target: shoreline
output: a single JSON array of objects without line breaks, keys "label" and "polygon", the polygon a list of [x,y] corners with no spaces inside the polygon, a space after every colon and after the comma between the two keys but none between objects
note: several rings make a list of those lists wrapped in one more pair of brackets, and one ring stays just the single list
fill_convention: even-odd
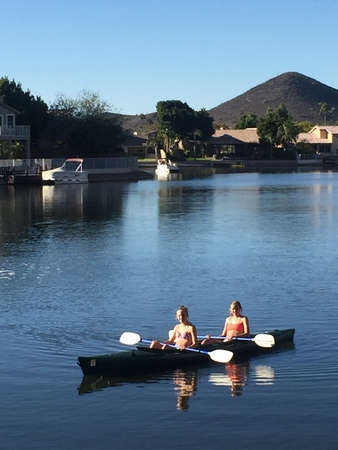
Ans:
[{"label": "shoreline", "polygon": [[[307,163],[300,163],[295,160],[237,160],[210,160],[202,161],[204,160],[190,161],[178,161],[177,163],[180,168],[192,168],[196,167],[215,168],[215,167],[242,170],[244,171],[254,169],[285,169],[323,167],[322,161]],[[139,169],[148,168],[154,169],[156,166],[156,161],[146,161],[138,160]]]}]

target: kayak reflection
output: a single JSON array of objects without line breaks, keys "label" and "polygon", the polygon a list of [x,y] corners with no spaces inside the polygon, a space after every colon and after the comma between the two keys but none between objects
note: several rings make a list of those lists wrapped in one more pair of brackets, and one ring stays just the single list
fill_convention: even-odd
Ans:
[{"label": "kayak reflection", "polygon": [[[128,384],[136,384],[141,385],[155,383],[160,383],[164,381],[172,382],[177,399],[176,404],[177,410],[184,411],[189,409],[189,399],[196,394],[197,390],[199,376],[206,376],[198,369],[175,369],[177,370],[164,372],[153,374],[146,374],[129,377],[115,377],[95,375],[88,375],[84,376],[78,390],[79,395],[91,393],[102,390],[109,387],[119,387]],[[269,366],[260,364],[250,366],[250,360],[241,362],[230,362],[224,365],[224,371],[209,373],[208,378],[209,382],[215,386],[225,386],[230,389],[230,392],[233,397],[242,396],[244,387],[252,380],[256,385],[273,385],[275,376],[273,368]]]},{"label": "kayak reflection", "polygon": [[[256,385],[271,385],[274,381],[274,370],[272,367],[264,365],[258,365],[250,368],[250,360],[243,362],[231,362],[225,365],[225,373],[211,373],[209,376],[209,382],[216,386],[225,386],[230,387],[231,396],[236,397],[242,395],[244,386],[248,384],[250,378],[253,379]],[[251,373],[249,378],[249,371]]]},{"label": "kayak reflection", "polygon": [[123,377],[113,377],[102,375],[89,375],[83,376],[82,382],[78,388],[78,395],[92,393],[96,391],[100,391],[105,388],[112,387],[118,387],[122,386],[126,384],[142,384],[154,382],[159,382],[160,378],[159,376],[153,376],[144,374],[143,376]]},{"label": "kayak reflection", "polygon": [[176,406],[178,410],[187,410],[189,407],[189,398],[194,395],[197,390],[198,370],[185,370],[177,369],[177,370],[154,375],[154,376],[149,375],[116,378],[118,377],[101,376],[97,375],[84,376],[78,390],[79,395],[91,393],[110,387],[118,387],[127,384],[142,384],[157,383],[166,380],[172,381],[174,386],[174,391],[177,396]]}]

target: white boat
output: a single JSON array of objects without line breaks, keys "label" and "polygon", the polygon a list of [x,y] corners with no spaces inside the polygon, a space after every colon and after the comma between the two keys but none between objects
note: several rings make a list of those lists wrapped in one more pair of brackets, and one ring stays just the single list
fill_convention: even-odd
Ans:
[{"label": "white boat", "polygon": [[48,170],[42,172],[42,177],[43,183],[48,184],[71,184],[88,183],[88,173],[83,170],[83,159],[79,158],[69,158],[64,162],[62,166],[54,169]]},{"label": "white boat", "polygon": [[178,163],[173,163],[169,160],[161,159],[157,161],[157,165],[156,172],[158,175],[163,174],[175,173],[179,172],[179,168],[177,164]]}]

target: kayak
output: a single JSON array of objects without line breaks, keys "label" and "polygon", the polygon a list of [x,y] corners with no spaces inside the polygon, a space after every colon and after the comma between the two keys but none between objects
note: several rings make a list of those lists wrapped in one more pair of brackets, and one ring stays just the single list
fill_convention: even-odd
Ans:
[{"label": "kayak", "polygon": [[274,338],[275,345],[266,349],[256,344],[254,340],[256,334],[252,334],[244,340],[233,340],[226,342],[222,342],[212,343],[198,347],[203,353],[174,349],[155,349],[144,346],[138,346],[131,350],[117,353],[92,356],[79,356],[77,363],[80,367],[84,375],[115,375],[122,376],[149,372],[157,370],[209,365],[216,363],[209,357],[208,353],[213,352],[220,349],[229,351],[233,353],[233,360],[251,357],[257,354],[272,352],[280,349],[285,345],[293,343],[295,329],[275,330],[266,333]]}]

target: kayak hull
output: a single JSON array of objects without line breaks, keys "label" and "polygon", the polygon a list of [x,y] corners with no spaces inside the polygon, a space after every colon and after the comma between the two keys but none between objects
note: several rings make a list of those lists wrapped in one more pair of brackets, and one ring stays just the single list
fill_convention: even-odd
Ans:
[{"label": "kayak hull", "polygon": [[[78,363],[84,375],[95,375],[102,374],[123,376],[126,375],[130,376],[164,369],[173,369],[177,368],[215,364],[208,355],[200,353],[187,351],[182,351],[174,349],[162,350],[139,346],[135,349],[112,354],[108,354],[92,356],[78,356]],[[199,349],[210,352],[217,349],[221,349],[228,350],[234,353],[233,360],[251,357],[257,354],[264,353],[274,352],[287,344],[293,344],[295,329],[288,329],[286,330],[276,330],[269,332],[275,339],[275,345],[270,348],[259,347],[255,342],[248,340],[241,340],[218,343],[200,346]],[[255,337],[254,333],[251,337]]]}]

